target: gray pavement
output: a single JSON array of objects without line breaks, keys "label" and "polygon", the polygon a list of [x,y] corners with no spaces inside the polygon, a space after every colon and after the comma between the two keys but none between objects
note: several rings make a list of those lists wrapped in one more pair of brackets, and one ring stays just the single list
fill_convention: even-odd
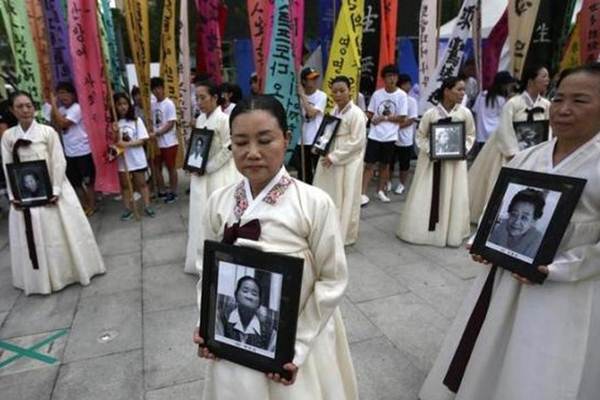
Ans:
[{"label": "gray pavement", "polygon": [[[89,286],[73,285],[62,291],[48,296],[27,296],[12,287],[6,215],[0,221],[0,340],[25,348],[33,348],[33,357],[16,357],[14,352],[0,349],[0,364],[14,358],[0,368],[0,399],[5,400],[170,399],[199,399],[203,384],[203,361],[197,357],[191,337],[197,318],[195,291],[196,278],[183,273],[188,205],[188,197],[183,194],[175,205],[156,205],[156,218],[125,222],[118,221],[122,204],[109,198],[102,201],[102,211],[90,218],[108,270],[104,276],[94,278]],[[362,212],[359,243],[347,249],[350,274],[350,283],[341,307],[345,321],[362,400],[385,400],[414,399],[436,355],[442,340],[473,278],[479,270],[462,249],[444,249],[412,245],[399,241],[394,234],[405,196],[392,195],[392,203],[384,204],[374,199]],[[44,362],[34,357],[39,354],[53,358]]]}]

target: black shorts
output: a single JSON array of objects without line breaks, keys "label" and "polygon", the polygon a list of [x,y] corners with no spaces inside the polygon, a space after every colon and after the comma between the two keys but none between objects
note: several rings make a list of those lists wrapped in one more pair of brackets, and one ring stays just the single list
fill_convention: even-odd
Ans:
[{"label": "black shorts", "polygon": [[392,164],[394,161],[395,143],[394,141],[386,142],[380,142],[372,139],[368,139],[366,149],[364,160],[367,164],[381,163],[384,164]]},{"label": "black shorts", "polygon": [[413,146],[395,146],[395,159],[394,163],[398,162],[401,171],[408,171],[410,168],[410,162],[412,157],[413,151]]},{"label": "black shorts", "polygon": [[95,167],[91,153],[86,155],[75,157],[66,157],[67,164],[66,171],[67,178],[73,187],[78,188],[84,184],[88,187],[93,187],[95,180]]}]

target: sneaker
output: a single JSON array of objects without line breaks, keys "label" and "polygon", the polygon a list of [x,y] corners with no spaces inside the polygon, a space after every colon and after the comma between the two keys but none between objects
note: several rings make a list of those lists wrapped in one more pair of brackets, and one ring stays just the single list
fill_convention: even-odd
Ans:
[{"label": "sneaker", "polygon": [[154,218],[155,216],[155,211],[150,207],[145,207],[144,210],[145,215],[149,217]]},{"label": "sneaker", "polygon": [[390,192],[392,189],[392,182],[390,181],[388,181],[386,185],[386,189],[385,190],[386,192]]},{"label": "sneaker", "polygon": [[369,197],[367,195],[363,194],[361,196],[361,207],[366,206],[370,201]]},{"label": "sneaker", "polygon": [[133,196],[133,201],[137,201],[141,199],[142,197],[142,195],[136,191],[135,193],[134,191],[132,198]]},{"label": "sneaker", "polygon": [[161,192],[159,191],[157,195],[158,198],[165,198],[170,194],[166,192]]},{"label": "sneaker", "polygon": [[97,212],[97,208],[84,208],[84,212],[87,217],[91,217],[92,216]]},{"label": "sneaker", "polygon": [[177,199],[177,195],[173,193],[167,193],[166,197],[164,199],[164,203],[167,204],[171,204],[175,203]]},{"label": "sneaker", "polygon": [[128,221],[132,219],[133,217],[133,212],[130,210],[125,210],[122,214],[120,218],[121,221]]},{"label": "sneaker", "polygon": [[381,202],[387,203],[391,201],[389,197],[387,196],[383,190],[379,190],[377,194],[378,198]]},{"label": "sneaker", "polygon": [[405,189],[404,185],[401,183],[399,183],[396,187],[394,191],[395,194],[399,195],[403,193]]}]

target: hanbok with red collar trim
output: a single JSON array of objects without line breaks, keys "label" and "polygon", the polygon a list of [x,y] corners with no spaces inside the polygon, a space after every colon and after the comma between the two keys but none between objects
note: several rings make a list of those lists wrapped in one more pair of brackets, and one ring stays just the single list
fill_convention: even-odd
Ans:
[{"label": "hanbok with red collar trim", "polygon": [[[92,276],[106,272],[105,267],[92,230],[73,188],[65,177],[66,163],[59,136],[53,128],[34,122],[26,132],[18,125],[4,132],[1,143],[3,165],[6,173],[6,164],[13,163],[13,146],[19,138],[31,141],[30,145],[19,148],[18,153],[20,161],[46,160],[54,195],[59,196],[56,205],[36,207],[30,209],[35,247],[39,269],[34,269],[29,254],[23,212],[11,206],[9,218],[9,237],[13,285],[24,290],[26,294],[47,294],[60,290],[70,284],[78,282],[83,285],[89,285]],[[14,199],[12,192],[8,186],[9,198]]]},{"label": "hanbok with red collar trim", "polygon": [[457,393],[450,392],[442,383],[465,327],[488,275],[489,267],[481,266],[482,270],[460,308],[420,393],[420,400],[471,400],[475,399],[498,400],[597,400],[600,392],[600,347],[596,341],[600,336],[600,133],[555,166],[552,160],[556,139],[518,153],[508,167],[582,178],[588,180],[552,263],[548,266],[549,275],[543,285],[524,285],[515,280],[509,271],[498,268],[495,275],[489,307]]},{"label": "hanbok with red collar trim", "polygon": [[[327,399],[354,400],[358,398],[357,385],[344,326],[339,308],[348,280],[347,264],[334,205],[329,197],[321,190],[294,179],[282,168],[267,187],[253,199],[247,180],[216,191],[210,198],[207,205],[206,238],[214,240],[222,240],[225,225],[230,226],[238,222],[242,225],[257,218],[262,228],[258,241],[240,238],[234,244],[305,259],[302,282],[294,361],[299,368],[296,382],[288,387],[270,380],[262,373],[224,360],[208,361],[203,399],[208,400],[236,400],[242,398],[249,400],[323,400]],[[200,283],[197,297],[200,301]]]}]

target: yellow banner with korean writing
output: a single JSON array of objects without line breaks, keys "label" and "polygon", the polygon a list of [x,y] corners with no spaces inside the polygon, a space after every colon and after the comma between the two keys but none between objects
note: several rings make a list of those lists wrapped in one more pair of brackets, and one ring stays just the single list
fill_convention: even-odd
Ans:
[{"label": "yellow banner with korean writing", "polygon": [[351,82],[351,95],[355,101],[359,89],[361,61],[361,50],[364,10],[364,0],[343,0],[343,1],[337,21],[331,46],[328,64],[323,82],[323,90],[328,95],[327,110],[333,109],[333,101],[331,95],[330,83],[337,76],[343,75],[349,78]]},{"label": "yellow banner with korean writing", "polygon": [[581,34],[580,36],[581,28],[580,19],[578,18],[576,23],[572,30],[565,48],[562,59],[560,65],[560,71],[567,69],[576,67],[582,64],[581,39]]},{"label": "yellow banner with korean writing", "polygon": [[520,79],[522,73],[525,66],[526,57],[529,50],[540,5],[541,0],[529,0],[525,1],[519,0],[509,0],[508,11],[509,38],[511,61],[511,71],[516,78]]}]

